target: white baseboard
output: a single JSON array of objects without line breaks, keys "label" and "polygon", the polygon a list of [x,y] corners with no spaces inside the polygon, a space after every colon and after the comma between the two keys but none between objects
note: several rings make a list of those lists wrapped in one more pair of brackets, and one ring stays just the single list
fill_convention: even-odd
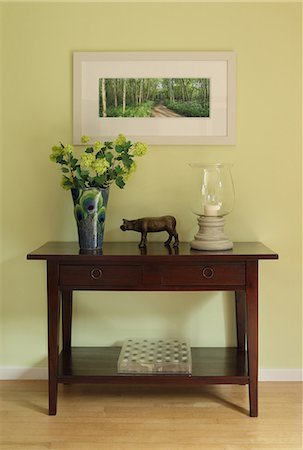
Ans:
[{"label": "white baseboard", "polygon": [[[0,380],[43,380],[48,378],[48,372],[47,368],[37,368],[15,367],[0,367]],[[303,369],[260,369],[259,374],[259,381],[277,381],[298,382],[303,381]]]},{"label": "white baseboard", "polygon": [[48,368],[37,368],[15,367],[0,367],[0,380],[40,380],[48,378]]},{"label": "white baseboard", "polygon": [[303,369],[260,369],[259,372],[259,381],[279,381],[298,382],[302,382],[303,380]]}]

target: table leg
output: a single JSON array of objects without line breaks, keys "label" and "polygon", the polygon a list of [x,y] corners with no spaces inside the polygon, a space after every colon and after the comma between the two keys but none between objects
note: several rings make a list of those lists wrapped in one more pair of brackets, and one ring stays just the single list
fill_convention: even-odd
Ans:
[{"label": "table leg", "polygon": [[247,337],[248,359],[249,385],[250,417],[258,417],[258,261],[247,261],[246,299],[247,313]]},{"label": "table leg", "polygon": [[235,294],[236,319],[237,337],[237,346],[239,350],[244,351],[245,351],[246,328],[246,310],[245,301],[246,303],[245,291],[236,291]]},{"label": "table leg", "polygon": [[72,316],[73,296],[73,292],[70,290],[63,290],[62,293],[62,336],[63,350],[65,354],[70,353],[71,349],[71,340],[72,320]]},{"label": "table leg", "polygon": [[57,406],[57,386],[58,364],[59,340],[59,327],[60,305],[58,282],[59,282],[59,267],[57,263],[48,260],[47,267],[47,290],[48,312],[48,373],[49,395],[49,415],[55,415]]}]

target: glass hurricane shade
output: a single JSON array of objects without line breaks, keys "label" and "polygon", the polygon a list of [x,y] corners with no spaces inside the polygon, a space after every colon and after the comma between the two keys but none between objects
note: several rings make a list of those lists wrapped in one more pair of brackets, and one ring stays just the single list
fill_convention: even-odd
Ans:
[{"label": "glass hurricane shade", "polygon": [[230,213],[233,209],[235,196],[234,187],[231,171],[232,165],[219,163],[215,164],[211,164],[191,163],[190,166],[195,172],[194,181],[196,185],[194,189],[192,201],[192,210],[197,216],[212,217],[217,216],[222,217]]}]

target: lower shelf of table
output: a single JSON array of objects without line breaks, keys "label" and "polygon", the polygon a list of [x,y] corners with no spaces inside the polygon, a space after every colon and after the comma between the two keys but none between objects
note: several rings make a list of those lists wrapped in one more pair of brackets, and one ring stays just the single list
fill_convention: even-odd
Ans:
[{"label": "lower shelf of table", "polygon": [[143,383],[186,383],[197,384],[201,383],[218,384],[247,384],[249,380],[247,366],[247,353],[238,349],[233,347],[213,348],[192,348],[192,374],[121,374],[117,372],[117,362],[120,351],[120,347],[72,347],[70,352],[60,353],[59,360],[58,382],[67,383],[132,383],[136,384]]}]

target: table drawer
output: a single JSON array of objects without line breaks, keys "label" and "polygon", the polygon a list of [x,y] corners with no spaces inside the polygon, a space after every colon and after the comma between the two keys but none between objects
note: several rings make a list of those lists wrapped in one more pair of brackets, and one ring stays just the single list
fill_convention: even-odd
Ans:
[{"label": "table drawer", "polygon": [[135,286],[141,281],[142,271],[140,266],[118,265],[62,265],[60,269],[60,284],[70,286],[83,286],[92,287],[111,286],[114,288],[124,286]]},{"label": "table drawer", "polygon": [[162,277],[162,284],[165,286],[211,286],[215,285],[220,286],[224,286],[245,285],[245,263],[226,264],[222,263],[206,263],[197,265],[172,266],[163,268]]}]

